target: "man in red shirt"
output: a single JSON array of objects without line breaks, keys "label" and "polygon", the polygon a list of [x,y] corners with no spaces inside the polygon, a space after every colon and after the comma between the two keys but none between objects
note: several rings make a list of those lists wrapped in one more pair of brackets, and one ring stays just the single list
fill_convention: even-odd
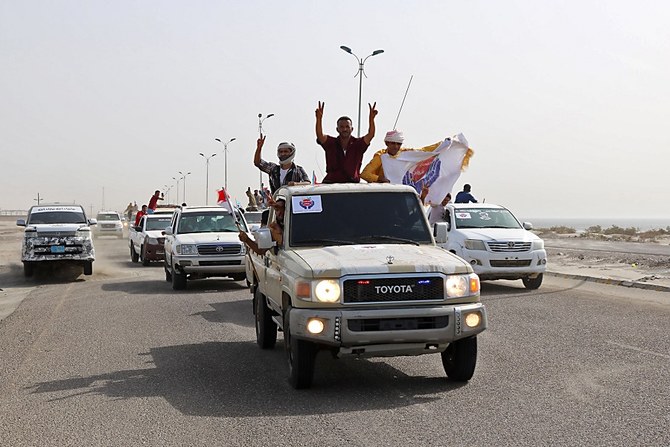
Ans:
[{"label": "man in red shirt", "polygon": [[140,211],[137,212],[135,220],[135,225],[133,226],[138,226],[142,216],[143,216],[147,214],[147,205],[143,205]]},{"label": "man in red shirt", "polygon": [[351,119],[345,116],[341,117],[337,120],[338,138],[323,134],[322,121],[325,103],[319,102],[316,111],[316,129],[317,143],[323,147],[326,157],[326,175],[322,183],[360,183],[360,172],[363,156],[375,134],[375,125],[374,120],[377,114],[376,103],[369,105],[369,129],[367,134],[361,138],[352,137],[353,126]]},{"label": "man in red shirt", "polygon": [[154,214],[153,213],[157,207],[157,201],[159,200],[163,200],[163,196],[162,198],[159,190],[156,190],[154,194],[150,199],[147,212],[150,214]]}]

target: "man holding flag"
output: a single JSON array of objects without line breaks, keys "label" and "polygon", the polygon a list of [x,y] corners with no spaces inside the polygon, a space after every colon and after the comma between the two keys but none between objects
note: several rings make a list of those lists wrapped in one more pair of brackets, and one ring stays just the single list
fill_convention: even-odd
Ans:
[{"label": "man holding flag", "polygon": [[[413,151],[416,149],[404,148],[400,148],[404,140],[404,136],[403,132],[394,129],[386,133],[384,141],[387,147],[375,153],[371,161],[365,167],[361,174],[361,178],[370,183],[391,183],[384,173],[381,158],[382,154],[387,154],[392,158],[397,157],[399,153],[406,151]],[[425,151],[429,152],[438,147],[440,142],[417,150],[421,151]]]}]

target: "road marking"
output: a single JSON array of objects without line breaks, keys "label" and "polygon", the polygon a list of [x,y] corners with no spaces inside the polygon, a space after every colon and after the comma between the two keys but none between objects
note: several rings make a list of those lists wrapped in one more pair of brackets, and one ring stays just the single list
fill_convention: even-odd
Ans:
[{"label": "road marking", "polygon": [[607,341],[607,343],[627,349],[647,354],[650,354],[659,357],[667,359],[670,359],[670,355],[669,355],[647,350],[633,346],[615,342],[611,341]]}]

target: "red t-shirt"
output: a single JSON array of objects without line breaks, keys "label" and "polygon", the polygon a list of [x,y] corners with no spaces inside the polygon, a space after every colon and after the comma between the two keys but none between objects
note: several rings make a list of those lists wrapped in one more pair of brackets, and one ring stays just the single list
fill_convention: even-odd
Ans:
[{"label": "red t-shirt", "polygon": [[150,209],[155,210],[157,206],[157,201],[159,200],[159,196],[153,195],[150,200],[148,205],[148,209]]},{"label": "red t-shirt", "polygon": [[146,213],[140,210],[140,211],[137,212],[134,226],[138,226],[142,216],[146,214]]},{"label": "red t-shirt", "polygon": [[317,141],[324,149],[326,157],[326,175],[322,183],[356,183],[360,182],[360,170],[362,163],[363,156],[369,145],[365,143],[363,138],[350,137],[347,147],[346,153],[343,151],[339,137],[337,138],[328,135],[326,143],[321,144],[317,139]]}]

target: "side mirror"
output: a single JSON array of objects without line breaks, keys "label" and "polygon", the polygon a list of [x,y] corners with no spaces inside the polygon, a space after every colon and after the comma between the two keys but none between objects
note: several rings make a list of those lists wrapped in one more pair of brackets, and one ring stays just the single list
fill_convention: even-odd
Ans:
[{"label": "side mirror", "polygon": [[437,244],[442,244],[447,242],[447,238],[448,224],[444,222],[439,222],[434,225],[434,236]]},{"label": "side mirror", "polygon": [[528,222],[523,222],[523,228],[527,230],[532,230],[533,228],[533,227],[532,223]]},{"label": "side mirror", "polygon": [[272,248],[276,243],[272,240],[272,236],[270,231],[267,227],[263,227],[252,233],[256,242],[258,246],[259,250],[266,250]]},{"label": "side mirror", "polygon": [[92,219],[88,219],[89,226],[90,225],[97,225],[97,219],[91,218]]},{"label": "side mirror", "polygon": [[172,235],[173,233],[172,228],[170,227],[166,227],[164,231],[161,233],[164,235]]},{"label": "side mirror", "polygon": [[16,224],[18,226],[20,226],[25,227],[26,225],[25,220],[23,219],[17,219]]}]

